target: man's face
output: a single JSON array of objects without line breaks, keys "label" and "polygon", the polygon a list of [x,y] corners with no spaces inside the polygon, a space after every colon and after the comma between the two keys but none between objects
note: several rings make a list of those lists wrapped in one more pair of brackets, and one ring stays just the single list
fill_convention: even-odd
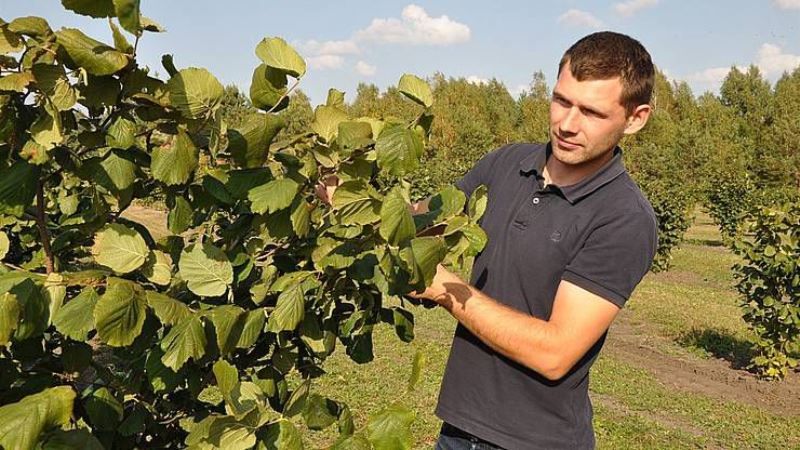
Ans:
[{"label": "man's face", "polygon": [[627,122],[626,110],[620,102],[622,91],[622,85],[620,77],[604,80],[593,80],[579,81],[573,76],[567,62],[562,69],[554,88],[550,108],[550,137],[552,144],[553,155],[560,162],[569,166],[578,166],[607,157],[625,133]]}]

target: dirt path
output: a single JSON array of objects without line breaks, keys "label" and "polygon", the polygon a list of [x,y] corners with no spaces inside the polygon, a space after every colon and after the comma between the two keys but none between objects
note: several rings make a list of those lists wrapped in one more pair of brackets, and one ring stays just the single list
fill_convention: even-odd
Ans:
[{"label": "dirt path", "polygon": [[731,400],[755,406],[779,415],[800,415],[800,374],[793,372],[782,382],[767,382],[759,380],[753,375],[743,370],[732,369],[728,361],[717,359],[684,358],[666,354],[658,349],[668,346],[667,338],[660,337],[648,324],[634,323],[627,314],[623,311],[610,330],[603,352],[649,371],[664,385],[722,400]]}]

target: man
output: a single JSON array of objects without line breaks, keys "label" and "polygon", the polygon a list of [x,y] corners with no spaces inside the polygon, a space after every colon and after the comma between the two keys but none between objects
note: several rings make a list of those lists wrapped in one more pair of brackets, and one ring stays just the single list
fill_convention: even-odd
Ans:
[{"label": "man", "polygon": [[651,264],[657,246],[656,221],[652,208],[624,169],[617,144],[624,135],[638,132],[648,121],[654,73],[650,56],[639,42],[619,33],[601,32],[584,37],[567,50],[560,63],[550,109],[550,143],[546,145],[512,144],[488,154],[456,184],[468,195],[481,184],[488,185],[489,203],[481,224],[489,236],[487,246],[475,260],[470,285],[440,266],[432,285],[419,298],[433,300],[446,309],[459,321],[441,388],[436,414],[444,421],[436,449],[497,448],[522,449],[593,448],[592,408],[588,396],[589,370],[604,343],[607,329]]}]

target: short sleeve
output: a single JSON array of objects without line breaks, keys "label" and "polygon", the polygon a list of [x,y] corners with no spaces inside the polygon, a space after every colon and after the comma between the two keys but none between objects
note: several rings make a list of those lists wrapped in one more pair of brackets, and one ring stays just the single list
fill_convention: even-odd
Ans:
[{"label": "short sleeve", "polygon": [[482,184],[490,186],[491,182],[491,178],[494,171],[493,168],[498,157],[503,148],[502,147],[492,151],[483,157],[460,179],[455,183],[456,187],[470,197],[473,191]]},{"label": "short sleeve", "polygon": [[645,209],[617,216],[605,222],[593,230],[582,247],[566,267],[562,279],[570,282],[609,301],[622,308],[637,285],[648,271],[654,258],[657,246],[657,229],[655,217]]}]

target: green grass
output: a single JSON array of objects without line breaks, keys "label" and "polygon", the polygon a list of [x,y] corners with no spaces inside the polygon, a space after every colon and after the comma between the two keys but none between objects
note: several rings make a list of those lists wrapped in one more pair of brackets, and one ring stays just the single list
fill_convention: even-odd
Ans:
[{"label": "green grass", "polygon": [[[592,370],[591,390],[595,405],[595,428],[599,448],[800,448],[800,416],[784,417],[753,406],[709,397],[686,390],[666,387],[649,371],[630,362],[603,353]],[[688,241],[674,253],[674,268],[668,273],[647,275],[626,308],[627,319],[644,326],[644,330],[655,335],[654,343],[663,354],[684,358],[706,358],[712,355],[742,358],[752,337],[741,317],[729,267],[738,259],[721,245],[719,234],[707,216],[700,212],[688,234]],[[375,334],[375,361],[359,367],[339,351],[325,365],[329,374],[313,386],[317,392],[348,403],[353,411],[357,427],[363,427],[368,417],[390,403],[400,401],[414,409],[418,415],[413,427],[414,448],[432,448],[441,422],[433,415],[439,386],[456,322],[445,311],[416,309],[416,340],[411,344],[402,343],[388,326],[378,327]],[[421,380],[414,392],[405,391],[415,351],[425,352],[428,361]],[[307,444],[319,448],[335,439],[335,432],[313,434]]]}]

